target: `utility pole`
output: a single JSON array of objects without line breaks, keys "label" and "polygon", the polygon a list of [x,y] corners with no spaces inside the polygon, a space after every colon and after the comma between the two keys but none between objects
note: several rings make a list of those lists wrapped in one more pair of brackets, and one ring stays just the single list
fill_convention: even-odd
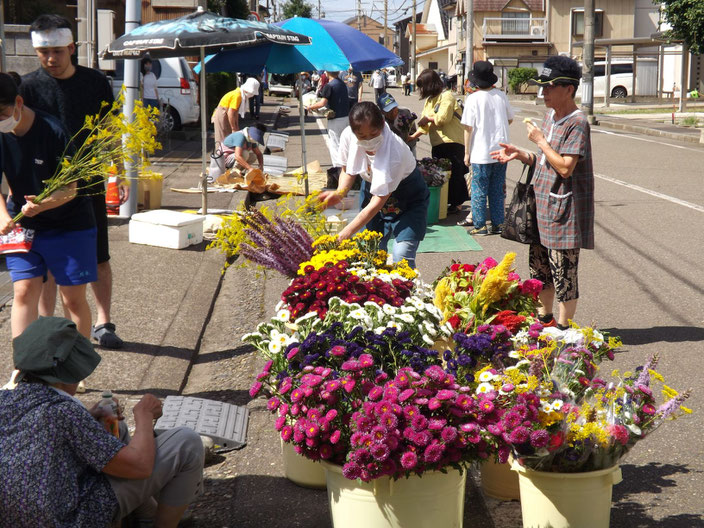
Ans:
[{"label": "utility pole", "polygon": [[318,0],[318,18],[321,19],[322,17],[321,6],[321,2],[322,1]]},{"label": "utility pole", "polygon": [[384,45],[387,49],[389,48],[387,39],[387,35],[388,27],[387,29],[388,19],[388,0],[384,0]]},{"label": "utility pole", "polygon": [[590,124],[597,124],[593,113],[594,107],[593,95],[594,77],[594,24],[595,20],[594,9],[594,0],[585,0],[584,7],[584,34],[583,57],[583,66],[582,107]]},{"label": "utility pole", "polygon": [[7,71],[6,56],[5,25],[6,21],[5,22],[4,2],[0,1],[0,71],[5,72]]},{"label": "utility pole", "polygon": [[357,0],[357,28],[361,33],[361,0]]},{"label": "utility pole", "polygon": [[413,0],[412,11],[412,45],[411,68],[411,82],[413,87],[413,91],[417,90],[416,89],[416,79],[417,75],[416,66],[416,48],[417,50],[416,42],[416,25],[417,11],[416,0]]},{"label": "utility pole", "polygon": [[473,33],[474,25],[473,0],[465,0],[466,18],[466,26],[465,30],[466,36],[465,64],[464,79],[466,80],[470,71],[471,71],[473,64]]}]

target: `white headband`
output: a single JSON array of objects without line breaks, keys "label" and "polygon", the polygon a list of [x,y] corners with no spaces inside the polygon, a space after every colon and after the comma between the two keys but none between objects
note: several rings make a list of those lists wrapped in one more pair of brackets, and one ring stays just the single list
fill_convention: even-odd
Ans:
[{"label": "white headband", "polygon": [[46,48],[67,46],[73,43],[73,35],[71,29],[67,28],[57,28],[55,29],[40,31],[35,31],[31,32],[31,37],[33,48]]}]

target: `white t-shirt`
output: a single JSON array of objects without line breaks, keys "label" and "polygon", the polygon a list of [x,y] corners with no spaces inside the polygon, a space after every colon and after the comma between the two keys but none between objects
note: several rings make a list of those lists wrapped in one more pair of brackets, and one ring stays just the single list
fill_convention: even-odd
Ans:
[{"label": "white t-shirt", "polygon": [[345,128],[340,137],[339,150],[339,156],[346,173],[353,175],[358,175],[370,183],[370,194],[377,196],[387,196],[397,189],[401,181],[411,174],[416,167],[416,159],[406,144],[385,124],[382,134],[384,138],[382,145],[372,157],[358,147],[357,139],[350,127]]},{"label": "white t-shirt", "polygon": [[461,123],[472,128],[472,132],[470,156],[470,163],[486,164],[498,162],[490,157],[490,152],[500,149],[499,143],[509,143],[509,120],[514,118],[515,113],[503,91],[493,88],[489,90],[478,90],[466,96]]},{"label": "white t-shirt", "polygon": [[149,72],[143,75],[143,99],[158,99],[157,92],[157,78],[153,72]]}]

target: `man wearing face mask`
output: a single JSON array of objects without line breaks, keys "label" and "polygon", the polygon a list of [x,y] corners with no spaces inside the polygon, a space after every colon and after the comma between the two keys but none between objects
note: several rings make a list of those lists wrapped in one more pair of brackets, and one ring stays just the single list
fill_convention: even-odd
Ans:
[{"label": "man wearing face mask", "polygon": [[222,143],[225,137],[234,132],[240,130],[239,119],[245,117],[247,106],[247,101],[253,97],[258,96],[260,83],[257,79],[250,77],[239,87],[225,94],[220,100],[212,116],[211,121],[214,125],[215,139],[215,143]]},{"label": "man wearing face mask", "polygon": [[[76,49],[70,22],[59,15],[41,15],[29,26],[32,44],[39,59],[41,67],[23,77],[19,93],[30,108],[43,111],[59,119],[68,131],[70,136],[74,136],[84,125],[86,116],[98,114],[105,111],[114,101],[112,89],[104,74],[100,71],[73,64],[72,57]],[[102,346],[116,349],[123,347],[123,341],[116,333],[116,327],[111,320],[112,274],[110,259],[105,196],[92,190],[87,190],[97,228],[97,248],[98,280],[91,285],[95,300],[97,316],[90,335]],[[41,315],[53,315],[56,303],[56,288],[50,275],[43,289],[39,309]],[[127,199],[129,187],[121,187],[121,203]],[[88,134],[74,139],[75,146],[81,145]],[[101,181],[95,180],[91,185],[103,185]]]},{"label": "man wearing face mask", "polygon": [[392,235],[395,240],[392,254],[393,262],[407,261],[411,267],[415,267],[415,260],[418,247],[426,232],[429,192],[426,183],[417,167],[415,158],[405,143],[385,123],[383,114],[376,104],[369,102],[360,102],[353,107],[349,116],[350,126],[343,131],[340,140],[340,156],[343,166],[336,191],[325,191],[318,198],[328,206],[338,204],[351,188],[358,175],[363,181],[362,188],[363,196],[362,211],[337,235],[341,241],[348,238],[363,228],[385,234],[379,247],[385,250]]}]

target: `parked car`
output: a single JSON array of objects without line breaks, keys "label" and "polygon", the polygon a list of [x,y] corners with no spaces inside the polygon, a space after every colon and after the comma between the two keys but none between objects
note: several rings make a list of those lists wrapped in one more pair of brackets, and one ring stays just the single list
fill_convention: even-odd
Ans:
[{"label": "parked car", "polygon": [[295,78],[295,74],[270,74],[269,78],[268,89],[268,94],[276,94],[288,96],[292,96],[294,92]]},{"label": "parked car", "polygon": [[[614,59],[611,64],[610,87],[610,98],[625,98],[633,94],[633,59]],[[639,58],[637,64],[636,76],[637,90],[637,96],[654,96],[657,92],[657,59]],[[594,66],[594,98],[603,98],[605,94],[605,75],[606,61],[595,61]],[[581,87],[578,95],[581,95]]]},{"label": "parked car", "polygon": [[[181,57],[152,59],[152,71],[157,78],[157,87],[160,98],[165,105],[165,111],[164,118],[166,122],[164,128],[168,130],[180,130],[182,125],[197,123],[200,117],[200,107],[198,97],[198,86],[194,75],[185,59]],[[124,60],[117,60],[115,72],[106,72],[112,84],[113,93],[117,97],[124,83]]]}]

